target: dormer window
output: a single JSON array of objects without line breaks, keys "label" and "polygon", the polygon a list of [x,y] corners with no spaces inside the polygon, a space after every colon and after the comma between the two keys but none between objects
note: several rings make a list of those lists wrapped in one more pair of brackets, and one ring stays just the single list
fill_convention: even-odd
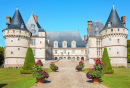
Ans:
[{"label": "dormer window", "polygon": [[72,41],[71,43],[71,47],[76,47],[76,41]]},{"label": "dormer window", "polygon": [[54,41],[54,47],[58,47],[58,41]]},{"label": "dormer window", "polygon": [[33,24],[31,24],[31,30],[33,28],[34,30],[35,26],[34,24]]},{"label": "dormer window", "polygon": [[67,47],[67,41],[63,41],[62,43],[62,47]]},{"label": "dormer window", "polygon": [[22,22],[21,27],[22,28],[24,28],[24,24]]}]

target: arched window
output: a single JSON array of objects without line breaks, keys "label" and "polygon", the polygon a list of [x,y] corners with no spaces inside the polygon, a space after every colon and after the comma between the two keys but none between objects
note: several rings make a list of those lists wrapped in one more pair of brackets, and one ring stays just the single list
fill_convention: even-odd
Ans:
[{"label": "arched window", "polygon": [[71,43],[71,47],[76,47],[76,41],[73,40]]},{"label": "arched window", "polygon": [[58,41],[54,41],[54,42],[53,46],[56,47],[58,47]]},{"label": "arched window", "polygon": [[67,47],[67,41],[63,41],[62,43],[62,47]]}]

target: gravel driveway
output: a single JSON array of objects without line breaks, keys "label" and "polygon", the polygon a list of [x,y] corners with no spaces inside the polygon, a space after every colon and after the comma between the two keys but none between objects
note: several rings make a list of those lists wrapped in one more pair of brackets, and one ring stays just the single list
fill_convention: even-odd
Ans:
[{"label": "gravel driveway", "polygon": [[102,84],[96,84],[92,83],[91,79],[87,79],[86,75],[85,73],[76,71],[74,68],[69,68],[71,69],[60,69],[56,72],[52,72],[48,75],[50,76],[46,81],[45,79],[45,83],[37,85],[39,84],[35,83],[31,88],[108,88]]}]

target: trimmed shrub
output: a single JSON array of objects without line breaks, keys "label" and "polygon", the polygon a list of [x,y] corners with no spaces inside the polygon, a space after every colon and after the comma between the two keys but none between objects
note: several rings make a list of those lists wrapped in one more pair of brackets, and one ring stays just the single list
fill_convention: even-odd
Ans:
[{"label": "trimmed shrub", "polygon": [[34,71],[32,70],[20,70],[20,73],[23,74],[30,74]]},{"label": "trimmed shrub", "polygon": [[107,48],[104,48],[104,49],[102,60],[103,64],[104,62],[103,67],[103,72],[108,74],[110,71],[110,74],[115,71],[111,71],[112,69],[112,68],[109,57],[107,50]]},{"label": "trimmed shrub", "polygon": [[27,51],[24,63],[23,70],[32,70],[32,68],[35,64],[35,62],[33,52],[31,48],[29,47]]},{"label": "trimmed shrub", "polygon": [[3,64],[4,60],[4,48],[2,47],[0,47],[0,66]]},{"label": "trimmed shrub", "polygon": [[114,72],[114,70],[104,70],[103,73],[106,74],[113,74]]},{"label": "trimmed shrub", "polygon": [[118,66],[118,68],[125,68],[125,66]]}]

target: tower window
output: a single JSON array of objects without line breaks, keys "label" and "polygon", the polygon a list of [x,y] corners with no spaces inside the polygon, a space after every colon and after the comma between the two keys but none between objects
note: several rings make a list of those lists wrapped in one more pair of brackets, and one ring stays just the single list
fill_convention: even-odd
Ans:
[{"label": "tower window", "polygon": [[118,44],[120,42],[118,38],[117,41]]},{"label": "tower window", "polygon": [[40,41],[40,45],[42,42],[43,41]]},{"label": "tower window", "polygon": [[13,51],[11,51],[11,54],[13,54]]},{"label": "tower window", "polygon": [[111,29],[111,32],[113,32],[113,29]]}]

